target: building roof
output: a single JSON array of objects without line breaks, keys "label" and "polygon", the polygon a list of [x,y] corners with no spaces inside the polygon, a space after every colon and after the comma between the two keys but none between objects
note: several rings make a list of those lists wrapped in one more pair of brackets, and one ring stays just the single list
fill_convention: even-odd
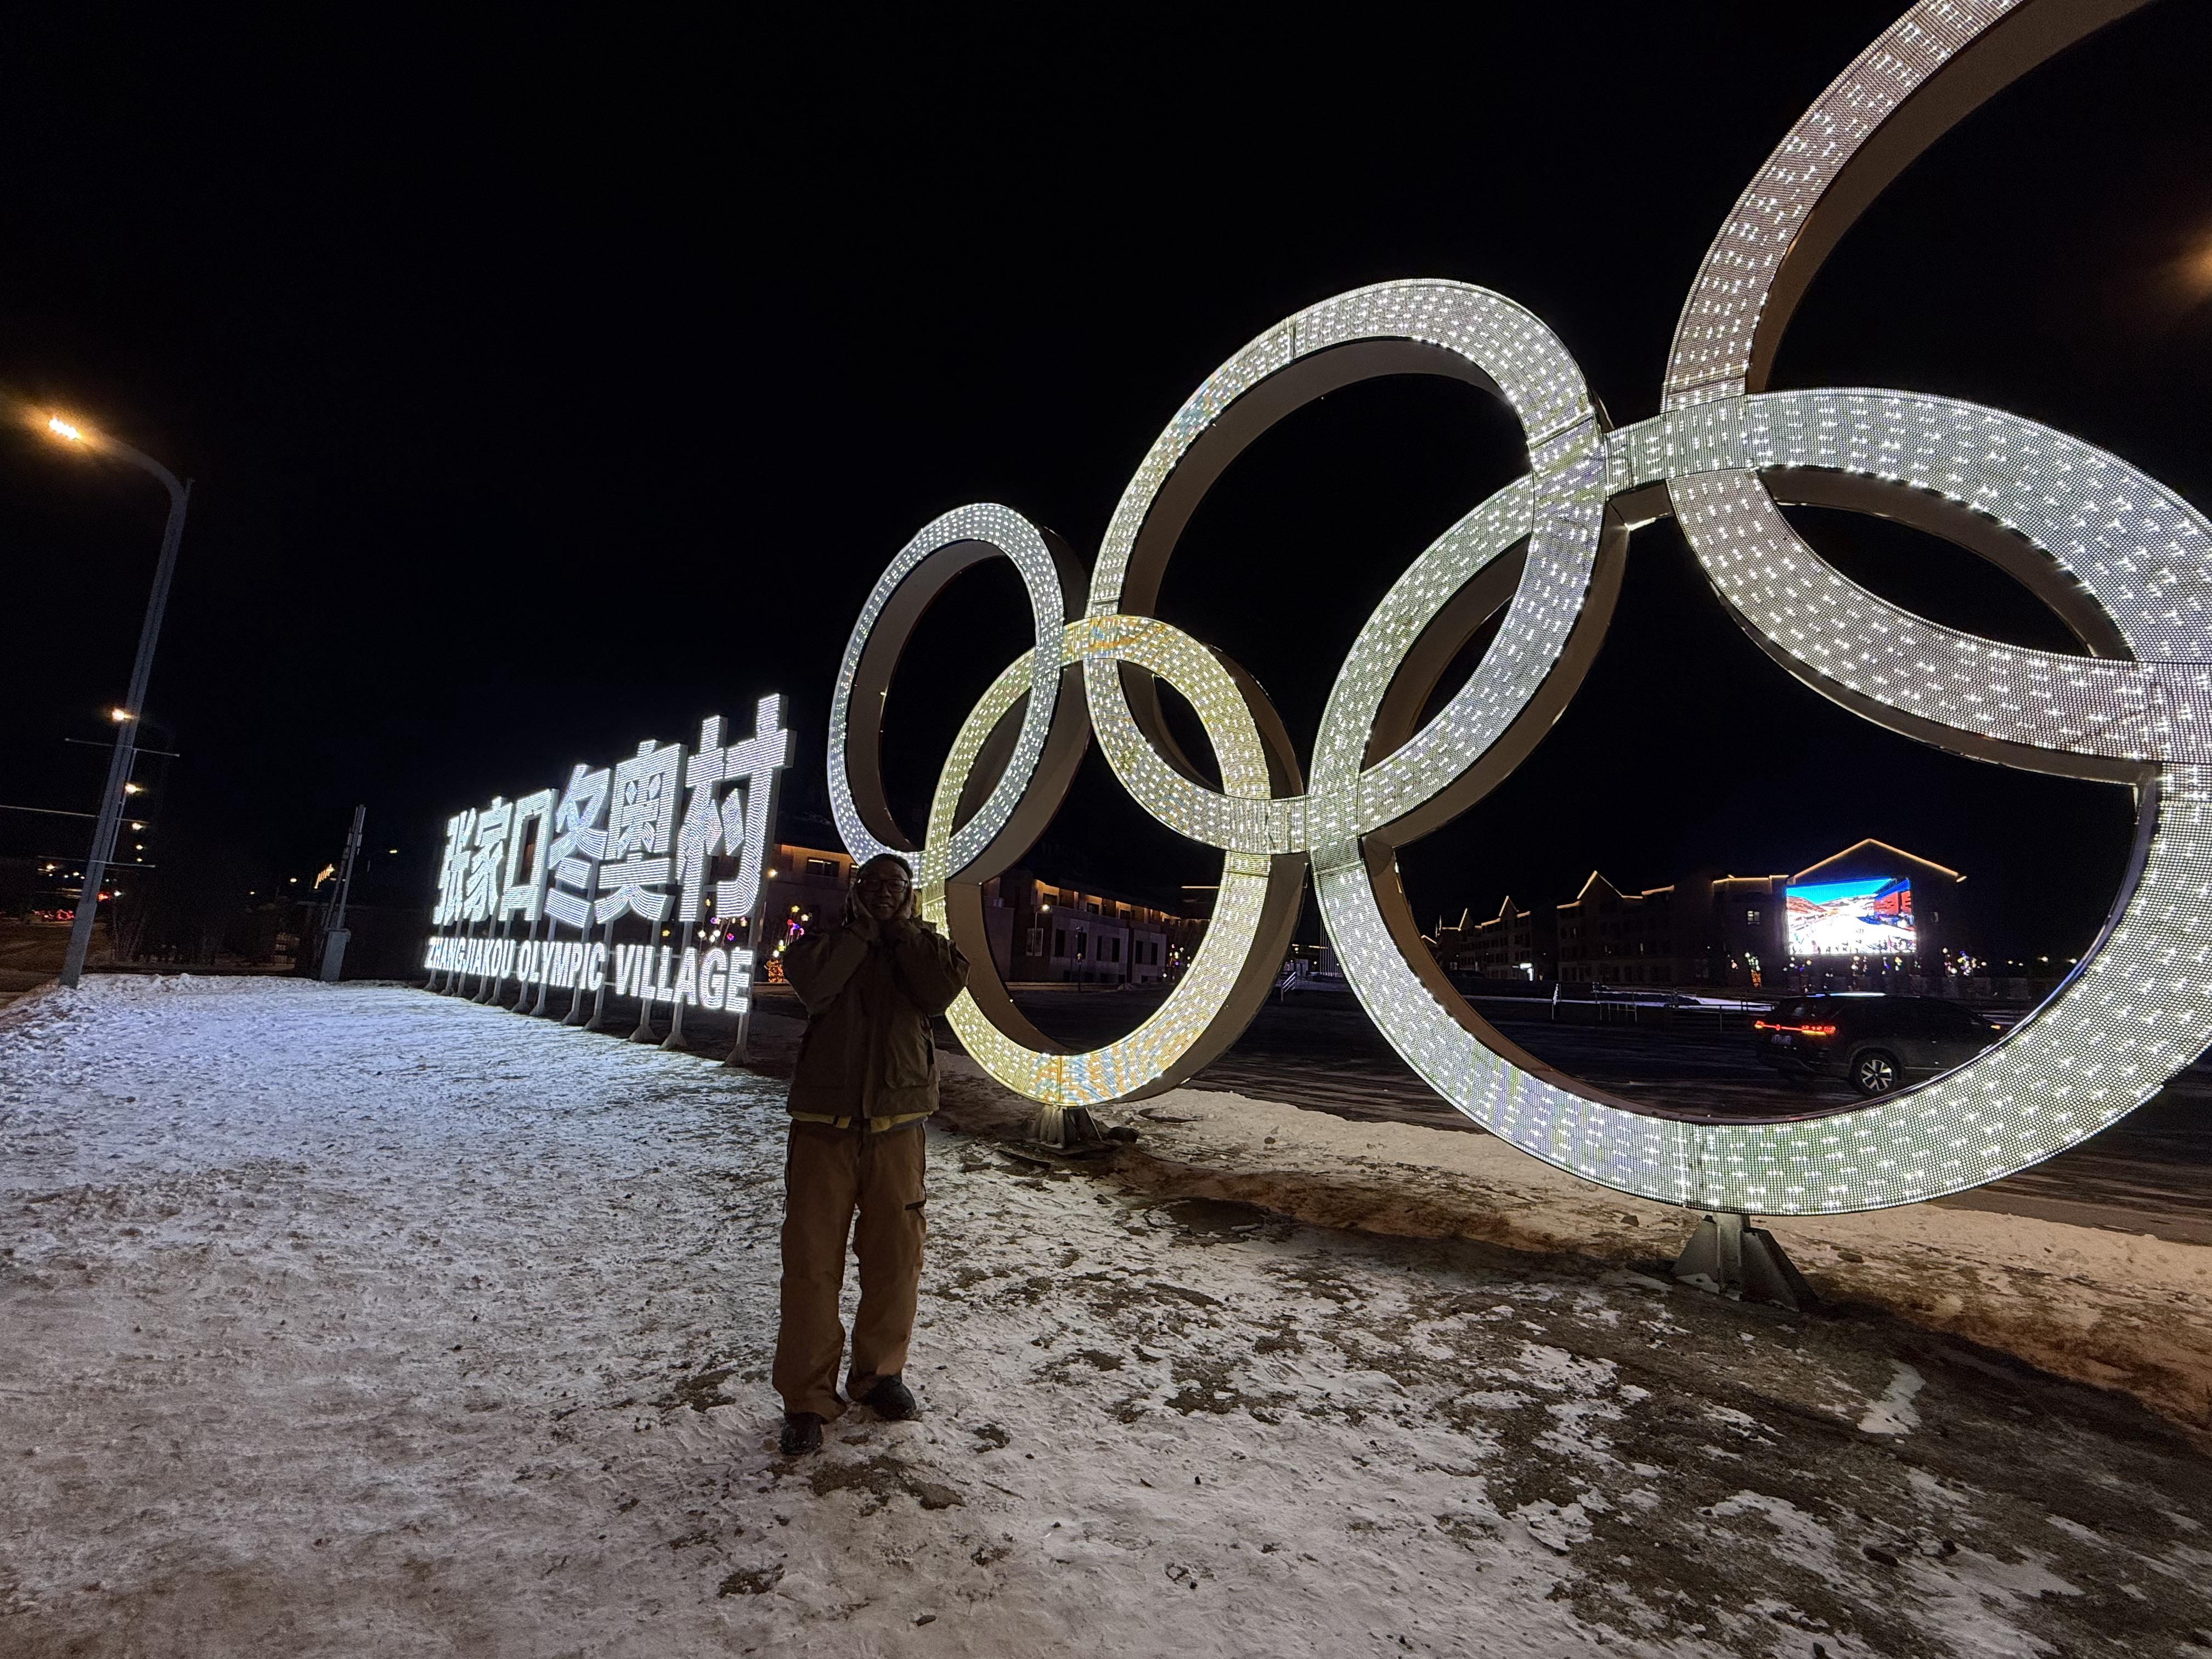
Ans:
[{"label": "building roof", "polygon": [[[1008,883],[1017,885],[1026,879],[1033,889],[1048,889],[1061,894],[1074,893],[1080,898],[1094,899],[1172,921],[1182,920],[1175,910],[1165,908],[1157,901],[1140,898],[1114,890],[1080,883],[1047,878],[1023,866],[1016,866],[991,879],[1000,883],[1000,892],[1005,892]],[[1218,884],[1186,884],[1182,890],[1187,896],[1194,892],[1217,893]]]},{"label": "building roof", "polygon": [[1578,890],[1575,898],[1560,903],[1556,908],[1565,909],[1578,906],[1593,887],[1601,885],[1606,890],[1624,900],[1645,900],[1672,892],[1676,884],[1672,883],[1642,890],[1621,890],[1595,868]]},{"label": "building roof", "polygon": [[1563,902],[1559,908],[1568,908],[1579,902],[1593,886],[1601,884],[1604,888],[1618,896],[1621,891],[1598,871],[1594,869],[1577,890],[1575,898]]},{"label": "building roof", "polygon": [[1796,873],[1790,881],[1802,884],[1814,878],[1846,879],[1857,876],[1893,877],[1925,872],[1954,883],[1966,878],[1955,871],[1870,837],[1863,840]]}]

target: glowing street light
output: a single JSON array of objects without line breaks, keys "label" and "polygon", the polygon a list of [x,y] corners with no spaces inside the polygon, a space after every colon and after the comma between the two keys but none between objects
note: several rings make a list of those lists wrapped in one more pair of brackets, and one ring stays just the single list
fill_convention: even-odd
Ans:
[{"label": "glowing street light", "polygon": [[127,798],[143,792],[129,779],[136,755],[135,739],[184,526],[191,487],[159,462],[130,445],[55,413],[46,415],[43,430],[66,446],[134,465],[154,476],[165,488],[170,503],[126,700],[109,711],[116,729],[115,744],[92,840],[59,981],[64,987],[79,983],[88,950],[106,867],[112,857]]}]

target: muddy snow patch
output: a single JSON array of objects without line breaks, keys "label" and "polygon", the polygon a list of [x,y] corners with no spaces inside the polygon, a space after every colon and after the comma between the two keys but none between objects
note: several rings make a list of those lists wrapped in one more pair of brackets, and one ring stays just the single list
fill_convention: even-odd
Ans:
[{"label": "muddy snow patch", "polygon": [[1878,1435],[1902,1435],[1919,1427],[1922,1420],[1911,1402],[1925,1386],[1925,1380],[1913,1366],[1899,1363],[1886,1393],[1859,1419],[1856,1425],[1862,1432]]}]

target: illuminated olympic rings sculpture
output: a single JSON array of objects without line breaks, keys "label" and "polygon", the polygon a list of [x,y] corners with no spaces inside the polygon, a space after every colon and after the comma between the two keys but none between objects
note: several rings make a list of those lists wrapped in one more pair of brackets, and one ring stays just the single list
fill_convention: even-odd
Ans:
[{"label": "illuminated olympic rings sculpture", "polygon": [[[2142,1103],[2212,1042],[2212,524],[2134,467],[2063,434],[1985,407],[1885,390],[1763,392],[1766,369],[1796,300],[1849,222],[1917,152],[2000,86],[2129,6],[2104,0],[1927,0],[1900,20],[1821,96],[1747,187],[1705,259],[1675,334],[1660,416],[1611,431],[1569,352],[1540,321],[1505,297],[1456,282],[1391,282],[1327,300],[1265,332],[1204,382],[1147,453],[1112,518],[1078,612],[1079,571],[1066,549],[1006,507],[963,507],[924,528],[886,569],[856,623],[834,693],[828,767],[836,821],[852,853],[913,852],[884,805],[878,762],[883,696],[919,614],[960,568],[996,554],[1013,561],[1034,608],[1036,638],[967,717],[942,772],[917,861],[924,906],[980,965],[950,1018],[970,1055],[1009,1087],[1049,1104],[1133,1100],[1176,1086],[1233,1042],[1269,991],[1294,925],[1309,860],[1323,920],[1353,990],[1401,1055],[1466,1116],[1521,1149],[1596,1182],[1661,1201],[1769,1215],[1833,1212],[1916,1201],[2003,1176],[2077,1142]],[[1949,1074],[1857,1108],[1774,1122],[1718,1122],[1613,1099],[1518,1049],[1459,997],[1423,946],[1396,878],[1395,849],[1466,811],[1525,757],[1575,692],[1610,617],[1631,529],[1671,512],[1736,620],[1783,668],[1871,721],[1969,757],[2134,787],[2142,824],[2131,872],[2102,938],[2060,991],[1994,1047]],[[1340,386],[1407,371],[1451,376],[1495,392],[1521,420],[1530,470],[1456,523],[1404,574],[1361,630],[1330,694],[1306,780],[1265,695],[1237,665],[1149,613],[1179,533],[1214,477],[1274,421]],[[1060,802],[1091,730],[1121,782],[1164,825],[1223,853],[1218,901],[1198,955],[1152,1018],[1115,1043],[1069,1054],[1021,1018],[990,969],[979,890],[1029,847]],[[2033,588],[2074,630],[2088,655],[2021,650],[1935,625],[1848,581],[1793,532],[1778,501],[1870,511],[1942,536],[1995,562]],[[1213,749],[1222,787],[1202,782],[1160,720],[1158,679],[1194,707]],[[1502,605],[1504,619],[1471,678],[1425,726],[1417,718],[1452,655]]]}]

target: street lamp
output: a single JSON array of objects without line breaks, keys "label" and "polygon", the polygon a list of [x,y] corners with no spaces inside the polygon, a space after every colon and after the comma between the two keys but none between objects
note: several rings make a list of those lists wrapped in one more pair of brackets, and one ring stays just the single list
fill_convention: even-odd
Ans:
[{"label": "street lamp", "polygon": [[129,779],[136,755],[135,740],[191,489],[159,462],[131,446],[55,415],[47,416],[44,429],[64,445],[131,463],[155,476],[167,490],[169,506],[153,585],[138,642],[128,695],[124,704],[109,711],[117,732],[109,771],[94,831],[60,980],[64,988],[79,983],[89,947],[100,890],[128,798],[141,792]]}]

